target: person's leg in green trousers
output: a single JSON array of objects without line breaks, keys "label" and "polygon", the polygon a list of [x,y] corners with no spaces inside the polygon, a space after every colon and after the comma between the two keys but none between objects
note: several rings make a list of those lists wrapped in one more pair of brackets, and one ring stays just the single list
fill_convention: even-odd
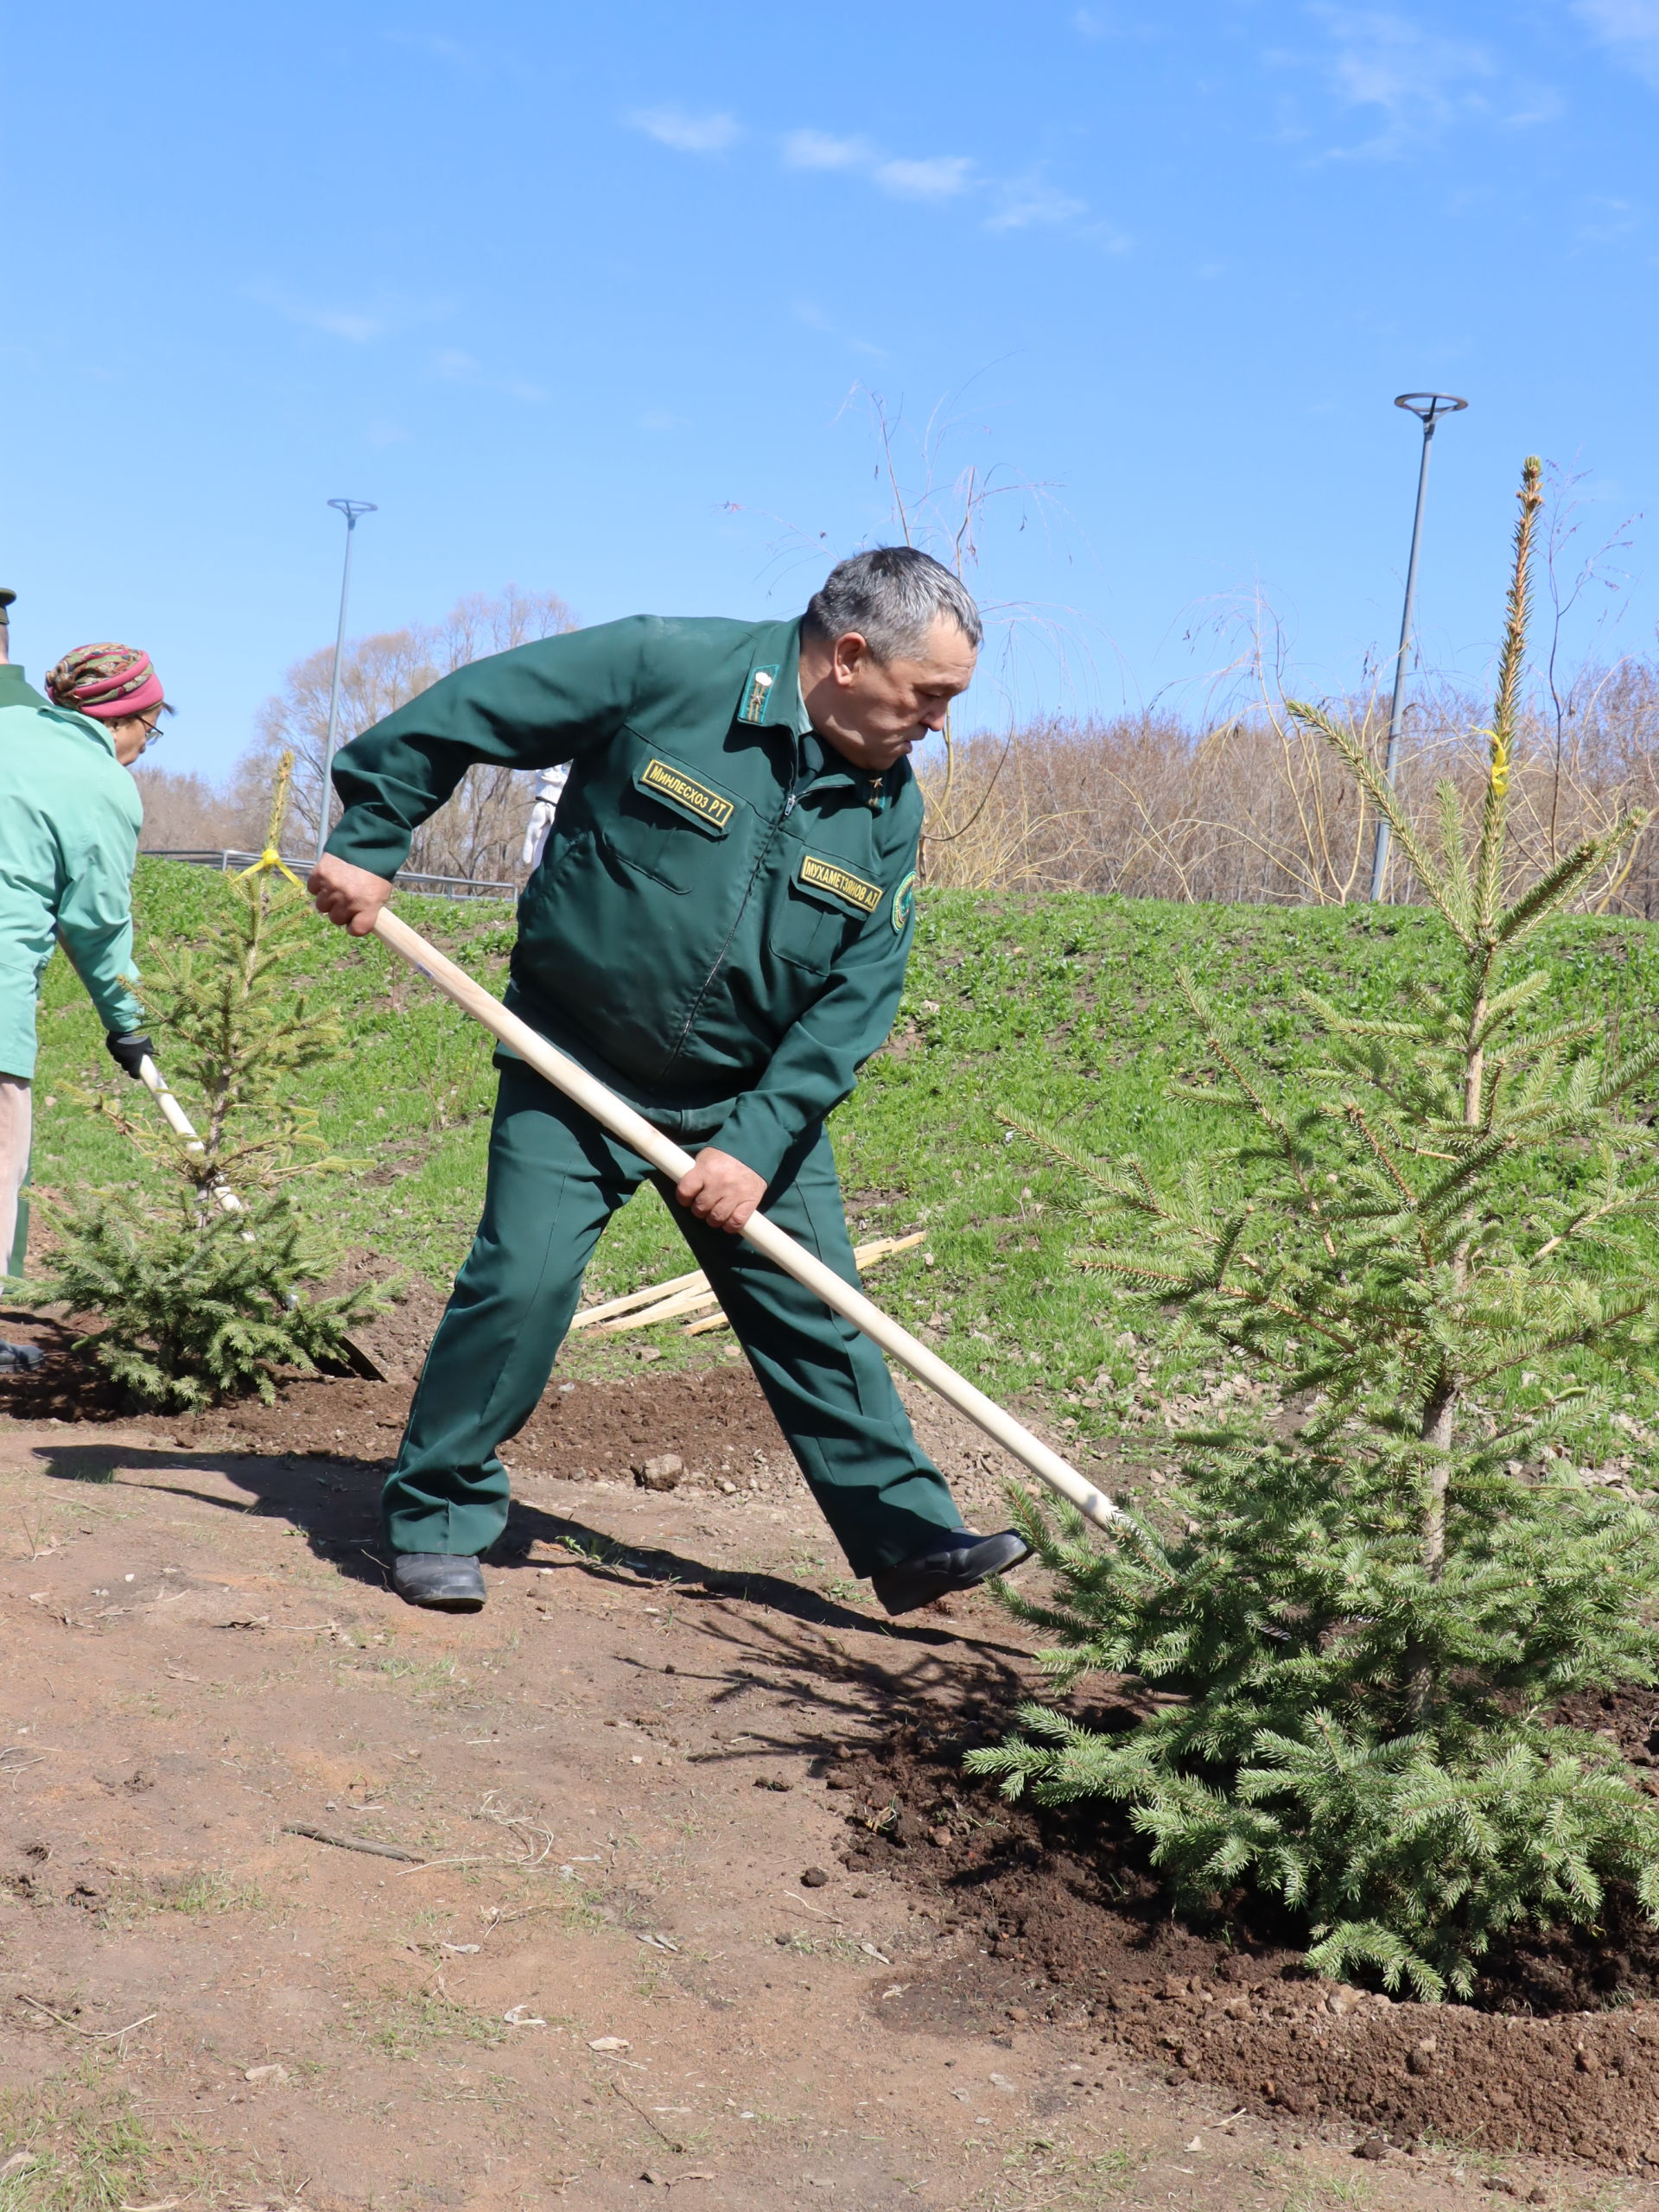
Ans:
[{"label": "person's leg in green trousers", "polygon": [[[674,1206],[676,1222],[719,1298],[804,1477],[855,1575],[866,1576],[927,1549],[963,1522],[943,1478],[918,1446],[881,1353],[869,1338],[739,1237],[715,1230]],[[786,1157],[764,1204],[768,1218],[850,1284],[859,1283],[830,1139],[820,1126],[814,1137]]]},{"label": "person's leg in green trousers", "polygon": [[[538,1403],[580,1294],[582,1276],[602,1226],[650,1171],[532,1071],[512,1062],[502,1067],[483,1221],[429,1355],[384,1506],[388,1541],[397,1552],[481,1554],[505,1526],[510,1484],[495,1447],[519,1430]],[[947,1486],[917,1444],[880,1355],[868,1340],[740,1240],[705,1227],[670,1202],[674,1217],[728,1314],[787,1439],[855,1573],[863,1575],[911,1557],[963,1524]],[[820,1130],[785,1160],[766,1201],[768,1216],[851,1282],[857,1280],[828,1140]],[[688,1114],[652,1116],[693,1152],[718,1129]]]}]

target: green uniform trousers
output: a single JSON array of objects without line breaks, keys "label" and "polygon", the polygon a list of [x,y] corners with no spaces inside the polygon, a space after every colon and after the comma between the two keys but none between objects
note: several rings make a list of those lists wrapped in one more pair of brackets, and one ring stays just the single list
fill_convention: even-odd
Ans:
[{"label": "green uniform trousers", "polygon": [[[585,1267],[604,1225],[652,1170],[522,1063],[502,1062],[482,1222],[429,1351],[384,1503],[386,1538],[394,1551],[480,1554],[502,1534],[511,1487],[496,1446],[518,1432],[539,1402],[577,1302]],[[924,1551],[962,1522],[943,1477],[919,1448],[880,1353],[867,1338],[735,1236],[707,1227],[675,1205],[664,1179],[653,1177],[732,1325],[806,1480],[855,1574],[864,1576]],[[851,1284],[858,1282],[831,1148],[820,1123],[791,1149],[767,1192],[767,1216]],[[728,1103],[709,1112],[649,1110],[652,1122],[691,1152],[715,1138]]]}]

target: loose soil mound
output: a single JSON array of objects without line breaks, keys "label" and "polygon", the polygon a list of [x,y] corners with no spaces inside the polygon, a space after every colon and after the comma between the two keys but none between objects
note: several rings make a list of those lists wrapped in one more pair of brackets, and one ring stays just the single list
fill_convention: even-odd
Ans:
[{"label": "loose soil mound", "polygon": [[[192,1445],[210,1441],[388,1465],[405,1422],[415,1378],[442,1302],[424,1288],[353,1333],[391,1378],[373,1382],[345,1376],[286,1377],[271,1405],[254,1397],[198,1414],[136,1414],[90,1354],[74,1351],[74,1325],[9,1310],[0,1319],[9,1340],[35,1342],[49,1357],[33,1374],[0,1376],[0,1410],[21,1420],[120,1425]],[[786,1460],[788,1450],[748,1370],[717,1368],[686,1375],[619,1382],[558,1382],[504,1454],[517,1471],[573,1480],[628,1478],[642,1458],[671,1452],[683,1458],[688,1481],[728,1479],[747,1488],[757,1461]]]},{"label": "loose soil mound", "polygon": [[1498,2152],[1525,2151],[1636,2171],[1659,2165],[1659,1947],[1622,1904],[1599,1937],[1558,1937],[1495,1959],[1474,2006],[1417,2005],[1329,1982],[1306,1973],[1283,1929],[1235,1920],[1229,1942],[1173,1917],[1151,1879],[1140,1841],[1110,1813],[1082,1818],[1013,1805],[961,1771],[962,1751],[1001,1731],[1002,1716],[982,1707],[951,1726],[902,1730],[887,1746],[840,1764],[832,1785],[852,1793],[843,1860],[850,1868],[899,1873],[952,1905],[961,1943],[952,1958],[912,1980],[900,2002],[908,2024],[957,2030],[1000,2018],[1092,2029],[1164,2072],[1168,2082],[1214,2084],[1252,2111],[1358,2122],[1397,2144],[1447,2139]]}]

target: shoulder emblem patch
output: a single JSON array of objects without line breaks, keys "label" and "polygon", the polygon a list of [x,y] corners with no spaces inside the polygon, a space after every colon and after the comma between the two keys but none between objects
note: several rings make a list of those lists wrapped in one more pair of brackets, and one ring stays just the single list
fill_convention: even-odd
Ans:
[{"label": "shoulder emblem patch", "polygon": [[894,892],[892,907],[892,921],[895,933],[902,933],[912,916],[916,900],[917,873],[912,870],[902,880]]},{"label": "shoulder emblem patch", "polygon": [[747,725],[759,725],[764,721],[771,691],[779,673],[780,664],[757,668],[752,671],[744,695],[739,715],[739,721]]},{"label": "shoulder emblem patch", "polygon": [[803,858],[799,872],[801,882],[828,894],[867,915],[874,912],[880,905],[884,894],[880,887],[869,883],[838,865],[807,853]]},{"label": "shoulder emblem patch", "polygon": [[637,778],[640,785],[690,813],[713,829],[726,830],[734,811],[734,803],[659,758],[653,758]]}]

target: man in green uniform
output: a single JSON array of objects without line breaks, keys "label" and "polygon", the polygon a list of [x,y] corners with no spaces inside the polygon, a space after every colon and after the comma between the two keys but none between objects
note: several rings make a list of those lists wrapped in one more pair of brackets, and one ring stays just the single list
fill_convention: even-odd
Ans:
[{"label": "man in green uniform", "polygon": [[[837,566],[800,620],[757,623],[639,617],[538,641],[459,670],[345,747],[334,772],[345,810],[310,884],[321,911],[359,935],[371,929],[411,836],[474,762],[572,769],[542,857],[520,899],[507,1004],[696,1156],[678,1187],[661,1185],[852,1567],[895,1613],[976,1584],[1025,1556],[1019,1537],[967,1531],[940,1474],[919,1448],[875,1346],[735,1236],[757,1206],[851,1282],[857,1280],[824,1121],[890,1031],[911,947],[921,798],[906,760],[970,681],[982,629],[960,581],[925,554],[904,548],[867,552]],[[430,1351],[384,1504],[396,1588],[413,1603],[471,1611],[484,1601],[477,1560],[505,1525],[510,1486],[495,1447],[525,1422],[544,1389],[600,1230],[649,1173],[644,1162],[504,1051],[483,1220]]]}]

